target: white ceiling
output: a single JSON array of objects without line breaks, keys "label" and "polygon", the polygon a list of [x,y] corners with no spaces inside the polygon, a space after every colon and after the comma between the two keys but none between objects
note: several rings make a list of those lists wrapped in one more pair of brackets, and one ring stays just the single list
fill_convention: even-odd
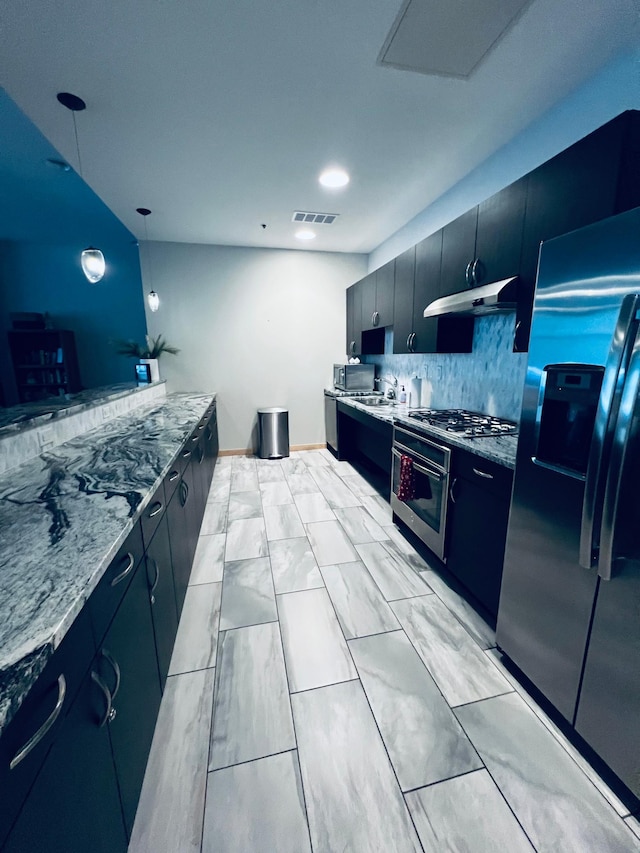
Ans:
[{"label": "white ceiling", "polygon": [[[318,238],[304,249],[368,253],[529,124],[611,60],[638,45],[638,0],[534,0],[467,80],[431,76],[383,67],[375,63],[403,0],[233,0],[4,0],[0,20],[0,81],[8,93],[72,165],[76,162],[71,116],[54,98],[58,91],[71,91],[85,99],[88,109],[77,116],[84,178],[129,229],[142,238],[145,230],[135,207],[150,207],[149,238],[154,240],[297,248],[291,214],[296,209],[340,213],[335,225],[316,227]],[[353,177],[347,189],[330,192],[317,185],[317,174],[330,162],[344,166]]]}]

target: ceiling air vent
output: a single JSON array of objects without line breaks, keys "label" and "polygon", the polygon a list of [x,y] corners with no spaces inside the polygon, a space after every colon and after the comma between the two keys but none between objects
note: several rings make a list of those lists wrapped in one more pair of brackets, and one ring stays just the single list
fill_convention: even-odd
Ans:
[{"label": "ceiling air vent", "polygon": [[299,211],[294,211],[291,221],[296,222],[305,223],[324,224],[331,225],[340,214],[312,212]]}]

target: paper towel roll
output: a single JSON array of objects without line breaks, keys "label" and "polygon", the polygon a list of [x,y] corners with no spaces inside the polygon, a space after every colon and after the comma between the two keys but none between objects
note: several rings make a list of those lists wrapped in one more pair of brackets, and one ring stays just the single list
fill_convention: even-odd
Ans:
[{"label": "paper towel roll", "polygon": [[410,407],[418,408],[421,404],[421,397],[422,379],[416,377],[410,378],[409,389],[409,399],[408,403]]}]

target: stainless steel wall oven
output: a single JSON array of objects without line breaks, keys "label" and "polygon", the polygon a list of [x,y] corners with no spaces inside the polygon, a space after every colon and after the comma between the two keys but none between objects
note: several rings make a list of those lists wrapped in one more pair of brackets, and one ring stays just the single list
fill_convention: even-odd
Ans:
[{"label": "stainless steel wall oven", "polygon": [[[393,432],[391,506],[393,511],[441,560],[446,561],[445,547],[450,468],[450,449],[404,426],[396,425]],[[411,487],[407,496],[401,486],[402,457],[409,459],[404,464],[409,472]]]}]

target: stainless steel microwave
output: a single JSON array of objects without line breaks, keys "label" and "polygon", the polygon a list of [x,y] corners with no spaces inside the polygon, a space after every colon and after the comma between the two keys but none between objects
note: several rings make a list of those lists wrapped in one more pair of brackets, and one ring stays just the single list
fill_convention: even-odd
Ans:
[{"label": "stainless steel microwave", "polygon": [[333,384],[336,389],[347,391],[374,391],[374,386],[375,366],[367,364],[334,364],[333,373]]}]

